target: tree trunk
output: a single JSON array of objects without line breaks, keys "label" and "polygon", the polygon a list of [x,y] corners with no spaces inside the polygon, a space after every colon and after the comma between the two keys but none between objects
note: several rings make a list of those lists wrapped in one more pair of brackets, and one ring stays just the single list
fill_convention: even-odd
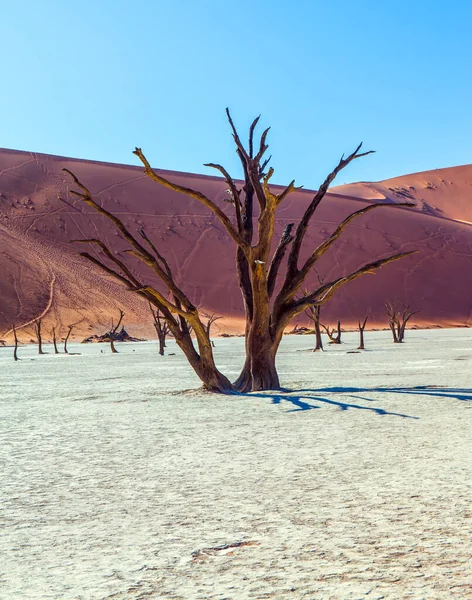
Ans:
[{"label": "tree trunk", "polygon": [[399,325],[398,332],[398,343],[403,343],[405,332],[406,324],[401,324],[403,325]]},{"label": "tree trunk", "polygon": [[358,349],[359,350],[363,350],[365,349],[364,340],[364,330],[362,327],[360,330],[360,343]]},{"label": "tree trunk", "polygon": [[177,344],[184,353],[189,363],[202,382],[205,389],[209,391],[227,394],[234,392],[233,384],[218,370],[214,362],[211,345],[204,329],[198,322],[193,325],[199,348],[199,353],[197,353],[193,344],[190,334],[175,330],[173,332]]},{"label": "tree trunk", "polygon": [[[249,334],[248,341],[248,357],[250,361],[250,374],[251,380],[250,391],[276,390],[280,390],[280,383],[275,364],[277,350],[281,339],[281,334],[275,341],[271,335],[269,326],[265,327],[257,326],[257,322],[253,321]],[[257,319],[256,311],[255,315]]]},{"label": "tree trunk", "polygon": [[16,329],[16,327],[13,328],[14,340],[15,343],[14,348],[14,360],[17,361],[19,360],[17,355],[18,343],[18,339]]},{"label": "tree trunk", "polygon": [[365,349],[364,340],[364,332],[369,315],[367,315],[362,324],[359,320],[358,324],[360,336],[360,343],[358,349],[359,350],[363,350]]},{"label": "tree trunk", "polygon": [[114,342],[113,335],[110,331],[110,342],[111,352],[114,353],[118,353],[118,352],[115,347]]},{"label": "tree trunk", "polygon": [[53,342],[54,350],[55,354],[59,354],[59,352],[57,347],[57,343],[55,330],[54,326],[52,330],[53,338]]},{"label": "tree trunk", "polygon": [[337,335],[335,339],[335,343],[340,344],[341,344],[341,325],[339,320],[338,319],[337,326]]},{"label": "tree trunk", "polygon": [[64,353],[67,354],[68,354],[67,343],[70,336],[73,328],[73,326],[69,325],[68,328],[68,332],[64,340]]},{"label": "tree trunk", "polygon": [[395,325],[395,323],[391,322],[389,324],[392,334],[394,343],[399,343],[399,342]]},{"label": "tree trunk", "polygon": [[165,345],[165,340],[166,336],[164,334],[160,333],[158,333],[159,347],[159,354],[162,356],[164,356],[166,344]]},{"label": "tree trunk", "polygon": [[320,316],[319,312],[320,307],[318,307],[314,310],[318,312],[316,313],[315,314],[315,318],[313,319],[314,323],[315,335],[316,343],[315,347],[314,352],[321,351],[323,351],[323,346],[320,325]]},{"label": "tree trunk", "polygon": [[43,350],[42,349],[42,339],[41,328],[42,322],[41,324],[41,319],[36,319],[34,323],[34,330],[37,338],[38,348],[38,352],[40,355],[44,354]]},{"label": "tree trunk", "polygon": [[236,391],[243,393],[251,391],[252,378],[251,377],[251,361],[249,356],[246,351],[246,356],[244,365],[241,372],[239,376],[233,385]]},{"label": "tree trunk", "polygon": [[253,348],[254,352],[251,357],[251,376],[252,382],[251,391],[280,390],[280,383],[275,363],[276,352],[272,340],[260,340],[257,344],[257,349]]}]

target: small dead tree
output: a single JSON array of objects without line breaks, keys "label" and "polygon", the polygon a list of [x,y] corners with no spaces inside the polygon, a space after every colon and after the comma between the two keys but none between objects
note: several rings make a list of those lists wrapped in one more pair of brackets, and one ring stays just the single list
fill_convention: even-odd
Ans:
[{"label": "small dead tree", "polygon": [[360,343],[357,349],[359,350],[363,350],[365,349],[364,338],[364,332],[369,315],[367,315],[362,323],[359,320],[358,324],[360,336]]},{"label": "small dead tree", "polygon": [[167,323],[163,318],[163,316],[158,307],[155,311],[150,303],[149,306],[150,310],[153,317],[153,323],[158,337],[159,345],[159,353],[162,357],[165,352],[166,342],[166,338],[170,331],[169,327]]},{"label": "small dead tree", "polygon": [[305,311],[305,314],[313,321],[313,325],[315,333],[315,345],[314,352],[323,351],[323,346],[321,332],[320,315],[321,309],[321,305],[316,305],[308,307]]},{"label": "small dead tree", "polygon": [[[308,307],[305,311],[305,313],[313,322],[315,333],[315,345],[314,352],[323,351],[323,345],[321,333],[321,325],[320,318],[321,308],[321,304],[315,304]],[[322,285],[324,280],[317,272],[317,276],[319,284]],[[309,296],[309,290],[305,289],[303,293],[303,297]]]},{"label": "small dead tree", "polygon": [[64,339],[64,353],[67,354],[68,354],[67,344],[73,328],[74,327],[73,325],[69,325],[68,327],[68,331]]},{"label": "small dead tree", "polygon": [[54,326],[52,329],[52,337],[53,341],[54,351],[55,354],[59,354],[59,352],[57,346],[56,331]]},{"label": "small dead tree", "polygon": [[111,351],[113,353],[118,353],[118,352],[115,347],[114,343],[115,335],[122,321],[125,314],[121,309],[119,309],[120,317],[115,327],[113,319],[112,320],[109,336]]},{"label": "small dead tree", "polygon": [[[234,211],[231,217],[216,203],[203,193],[168,180],[152,167],[140,148],[136,148],[134,153],[142,163],[147,177],[170,190],[187,195],[207,207],[219,221],[237,247],[236,260],[239,283],[243,298],[246,320],[245,344],[246,358],[241,374],[233,385],[216,367],[211,344],[201,313],[181,287],[176,282],[170,265],[142,228],[135,233],[99,202],[95,201],[91,192],[76,176],[66,169],[79,189],[69,192],[112,223],[130,247],[127,252],[150,268],[166,289],[166,293],[139,280],[129,266],[99,239],[74,240],[93,246],[98,252],[94,255],[84,251],[81,255],[158,308],[168,324],[172,334],[206,389],[223,393],[281,389],[275,362],[278,349],[285,329],[292,320],[311,306],[324,304],[344,285],[368,273],[374,273],[381,267],[413,253],[402,252],[365,264],[349,274],[340,276],[311,290],[308,296],[300,299],[297,295],[319,259],[327,252],[353,220],[381,207],[412,207],[411,202],[367,204],[344,219],[319,246],[308,250],[308,257],[301,260],[304,240],[313,216],[337,175],[353,161],[372,152],[361,152],[362,143],[347,157],[342,156],[338,163],[311,198],[299,222],[287,224],[278,243],[274,244],[277,210],[289,195],[299,190],[293,181],[278,193],[271,185],[273,168],[266,169],[270,160],[266,158],[268,128],[263,132],[258,143],[254,144],[254,136],[259,117],[250,125],[247,147],[243,144],[227,108],[227,116],[243,171],[243,184],[234,179],[222,165],[211,163],[205,165],[219,171],[228,186],[228,202]],[[194,346],[188,326],[193,328],[198,348]],[[283,264],[285,275],[278,277]]]},{"label": "small dead tree", "polygon": [[338,320],[337,324],[337,328],[330,328],[329,326],[321,325],[325,331],[328,336],[330,340],[329,344],[341,344],[341,324],[339,320]]},{"label": "small dead tree", "polygon": [[18,348],[18,340],[16,327],[17,326],[13,325],[12,330],[13,330],[14,342],[14,350],[13,357],[14,355],[14,360],[17,361],[19,360],[17,352]]},{"label": "small dead tree", "polygon": [[212,339],[211,341],[211,328],[214,322],[223,318],[223,316],[218,315],[214,313],[209,314],[203,313],[207,320],[205,327],[208,337],[213,348],[214,347],[216,347]]},{"label": "small dead tree", "polygon": [[37,341],[38,347],[38,352],[40,355],[44,354],[43,350],[42,349],[42,334],[41,330],[42,322],[41,318],[34,319],[33,328]]},{"label": "small dead tree", "polygon": [[402,304],[401,307],[396,306],[390,302],[386,302],[385,306],[389,322],[389,327],[392,333],[394,343],[403,343],[405,335],[406,326],[408,322],[413,316],[419,312],[411,310],[411,305]]}]

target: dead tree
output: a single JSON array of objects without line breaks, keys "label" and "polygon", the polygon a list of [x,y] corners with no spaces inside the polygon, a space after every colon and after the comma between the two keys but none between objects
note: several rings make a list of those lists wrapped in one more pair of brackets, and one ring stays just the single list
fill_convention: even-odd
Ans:
[{"label": "dead tree", "polygon": [[33,329],[37,340],[38,348],[38,352],[40,355],[44,354],[43,350],[42,349],[42,341],[41,324],[42,326],[41,318],[39,318],[34,320]]},{"label": "dead tree", "polygon": [[153,318],[153,323],[158,337],[159,345],[159,353],[162,357],[165,352],[166,342],[166,338],[170,331],[169,327],[167,323],[164,319],[158,307],[155,311],[150,303],[149,305]]},{"label": "dead tree", "polygon": [[114,342],[115,335],[122,321],[125,314],[120,308],[119,311],[120,315],[116,326],[114,326],[114,322],[112,318],[112,322],[109,334],[109,338],[111,350],[112,353],[118,353],[118,352],[115,347]]},{"label": "dead tree", "polygon": [[323,351],[323,344],[322,342],[320,318],[321,305],[313,305],[309,307],[305,310],[305,314],[313,321],[313,323],[315,334],[315,345],[314,352]]},{"label": "dead tree", "polygon": [[[342,157],[309,202],[298,224],[291,223],[286,226],[276,247],[272,253],[275,232],[276,212],[289,195],[298,190],[293,181],[278,193],[269,185],[274,171],[266,168],[270,159],[266,159],[268,128],[263,132],[258,144],[254,144],[254,133],[259,117],[250,125],[248,145],[244,147],[228,110],[227,115],[244,175],[242,185],[233,179],[222,165],[211,163],[205,165],[220,171],[228,187],[228,201],[234,212],[232,219],[218,204],[202,193],[170,181],[153,169],[140,148],[133,151],[143,164],[145,175],[162,186],[190,197],[206,206],[220,222],[237,247],[237,270],[246,316],[245,346],[246,358],[242,372],[233,385],[215,366],[211,343],[199,310],[175,280],[169,263],[142,229],[134,233],[123,222],[94,199],[90,190],[65,168],[79,190],[70,190],[74,196],[112,222],[130,247],[127,252],[147,265],[160,280],[166,289],[165,293],[153,286],[140,281],[128,265],[99,239],[75,240],[94,246],[96,254],[80,253],[86,258],[159,309],[177,343],[206,388],[213,391],[222,392],[281,389],[275,363],[277,351],[285,328],[295,317],[311,306],[324,304],[343,285],[413,252],[402,252],[365,264],[349,274],[340,276],[313,289],[302,299],[296,297],[316,263],[339,238],[351,221],[380,207],[411,207],[411,203],[381,203],[367,204],[344,219],[318,247],[309,250],[307,259],[300,259],[304,239],[313,216],[337,174],[354,160],[371,153],[361,151],[361,144],[347,157]],[[191,324],[197,343],[197,349],[187,329]],[[278,274],[287,254],[285,275]]]},{"label": "dead tree", "polygon": [[18,347],[18,339],[17,334],[16,327],[15,325],[12,327],[14,339],[14,350],[13,357],[14,355],[14,360],[17,361],[19,360],[17,353]]},{"label": "dead tree", "polygon": [[53,327],[52,330],[52,337],[53,341],[54,351],[55,354],[59,354],[58,348],[57,347],[57,343],[55,327]]},{"label": "dead tree", "polygon": [[386,302],[385,306],[389,322],[389,326],[392,333],[394,343],[403,343],[405,334],[406,326],[408,322],[413,316],[419,312],[411,310],[411,306],[409,305],[402,304],[401,307],[396,306],[390,302]]},{"label": "dead tree", "polygon": [[[323,346],[321,332],[321,325],[320,318],[321,308],[321,304],[316,304],[308,307],[305,311],[305,313],[313,322],[315,333],[315,345],[314,352],[323,351]],[[317,272],[318,281],[322,286],[324,279]],[[305,289],[303,293],[303,297],[309,296],[309,290]]]},{"label": "dead tree", "polygon": [[367,315],[362,323],[359,320],[358,324],[360,336],[360,343],[357,349],[359,350],[363,350],[365,349],[364,340],[364,332],[368,318],[369,315]]},{"label": "dead tree", "polygon": [[322,324],[321,325],[325,331],[328,336],[330,340],[329,344],[341,344],[341,325],[339,319],[337,323],[337,328],[331,328]]},{"label": "dead tree", "polygon": [[215,313],[208,314],[202,313],[206,317],[207,321],[205,325],[206,331],[212,347],[216,347],[214,343],[211,339],[211,328],[214,322],[223,318],[223,316],[218,315]]},{"label": "dead tree", "polygon": [[68,354],[67,343],[69,338],[71,334],[71,332],[74,326],[73,325],[69,325],[68,327],[68,331],[66,336],[64,339],[64,353],[67,354]]},{"label": "dead tree", "polygon": [[386,301],[385,305],[386,311],[388,318],[389,327],[392,333],[394,343],[399,343],[398,334],[399,324],[397,312],[392,303]]}]

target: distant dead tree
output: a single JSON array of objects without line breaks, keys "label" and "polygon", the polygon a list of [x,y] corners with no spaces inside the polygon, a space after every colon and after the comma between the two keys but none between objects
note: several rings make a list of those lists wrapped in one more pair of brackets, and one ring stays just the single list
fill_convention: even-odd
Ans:
[{"label": "distant dead tree", "polygon": [[[80,253],[87,259],[159,309],[177,343],[207,390],[223,393],[281,389],[275,363],[277,351],[285,329],[290,322],[310,306],[325,304],[339,288],[365,274],[374,272],[381,267],[413,253],[403,252],[370,262],[347,274],[315,287],[302,299],[296,297],[317,262],[334,244],[353,220],[373,210],[386,207],[411,207],[412,203],[370,203],[345,218],[319,246],[308,251],[307,258],[301,259],[303,243],[314,214],[338,173],[355,160],[372,152],[361,152],[362,143],[347,157],[343,156],[310,200],[298,224],[287,223],[277,244],[275,238],[276,212],[289,195],[299,190],[292,181],[285,189],[277,190],[269,184],[275,170],[267,168],[270,158],[266,159],[268,128],[263,132],[258,143],[254,144],[254,133],[260,117],[250,125],[248,145],[243,145],[227,108],[227,116],[244,174],[242,184],[233,179],[222,165],[211,163],[205,165],[219,171],[227,184],[228,194],[227,201],[235,212],[231,218],[220,205],[201,192],[170,181],[152,167],[139,147],[133,152],[143,164],[145,175],[162,186],[188,196],[207,207],[219,221],[237,247],[237,272],[245,309],[246,322],[245,341],[246,359],[241,374],[233,384],[216,367],[212,347],[202,314],[175,279],[170,265],[142,228],[135,233],[120,219],[95,200],[91,192],[76,176],[66,169],[78,189],[69,192],[111,222],[130,247],[127,252],[147,266],[166,288],[166,293],[138,279],[133,270],[100,239],[75,240],[92,245],[96,254]],[[197,349],[189,332],[189,326],[193,328]],[[284,264],[285,275],[278,274]]]},{"label": "distant dead tree", "polygon": [[68,331],[65,338],[64,339],[64,353],[67,354],[68,354],[67,343],[71,334],[72,330],[74,326],[73,325],[69,325],[68,327]]},{"label": "distant dead tree", "polygon": [[33,327],[34,333],[35,333],[38,346],[38,352],[40,355],[44,354],[43,350],[42,349],[42,334],[41,330],[42,322],[41,318],[38,318],[34,320]]},{"label": "distant dead tree", "polygon": [[18,347],[18,340],[16,327],[17,326],[13,325],[12,330],[13,330],[14,342],[14,350],[13,357],[14,355],[14,360],[17,361],[19,360],[17,353]]},{"label": "distant dead tree", "polygon": [[52,330],[52,337],[53,341],[54,351],[55,354],[59,354],[58,348],[57,347],[57,343],[55,327],[53,327]]},{"label": "distant dead tree", "polygon": [[114,342],[115,335],[122,321],[125,314],[121,309],[119,309],[120,317],[115,327],[113,319],[112,320],[111,326],[109,334],[110,344],[112,354],[113,353],[118,353],[118,352],[115,347]]},{"label": "distant dead tree", "polygon": [[211,328],[214,322],[223,318],[223,316],[218,315],[214,313],[209,314],[203,313],[203,315],[207,320],[205,327],[208,337],[213,348],[215,346],[214,342],[211,339]]},{"label": "distant dead tree", "polygon": [[169,327],[167,323],[164,319],[158,307],[155,311],[150,303],[149,305],[153,318],[153,323],[158,337],[159,345],[159,353],[162,357],[165,352],[166,342],[166,338],[170,331]]},{"label": "distant dead tree", "polygon": [[[323,346],[321,332],[320,316],[321,308],[321,304],[310,305],[305,311],[305,314],[313,321],[313,325],[315,333],[315,345],[314,352],[323,351]],[[309,294],[306,290],[304,294]]]},{"label": "distant dead tree", "polygon": [[358,350],[363,350],[365,349],[364,338],[364,332],[369,315],[367,315],[362,323],[359,320],[358,324],[360,336],[360,343],[358,347]]},{"label": "distant dead tree", "polygon": [[337,328],[331,328],[322,324],[321,325],[325,331],[328,336],[330,340],[329,344],[341,344],[341,324],[339,320],[338,320],[337,324]]},{"label": "distant dead tree", "polygon": [[402,304],[400,308],[388,301],[385,304],[387,314],[389,322],[389,326],[392,333],[394,343],[403,343],[405,334],[406,326],[408,322],[413,316],[419,312],[411,310],[411,305]]}]

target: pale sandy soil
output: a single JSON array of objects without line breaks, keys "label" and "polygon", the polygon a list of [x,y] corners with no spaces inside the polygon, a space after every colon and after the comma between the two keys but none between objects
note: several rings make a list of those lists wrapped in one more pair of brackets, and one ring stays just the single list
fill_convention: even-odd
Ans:
[{"label": "pale sandy soil", "polygon": [[[358,344],[355,334],[345,334],[346,343],[319,356],[307,351],[313,341],[306,337],[285,338],[278,362],[283,383],[296,392],[223,397],[196,392],[180,393],[198,384],[180,354],[159,359],[154,343],[121,345],[119,355],[111,356],[105,346],[75,346],[82,356],[36,356],[33,348],[20,348],[21,362],[13,363],[10,348],[0,349],[2,502],[1,525],[0,596],[1,600],[46,599],[76,600],[211,599],[425,599],[472,598],[472,467],[472,330],[410,331],[404,346],[393,346],[386,331],[367,334],[368,353],[346,354]],[[215,340],[219,363],[228,374],[237,375],[242,339]]]}]

